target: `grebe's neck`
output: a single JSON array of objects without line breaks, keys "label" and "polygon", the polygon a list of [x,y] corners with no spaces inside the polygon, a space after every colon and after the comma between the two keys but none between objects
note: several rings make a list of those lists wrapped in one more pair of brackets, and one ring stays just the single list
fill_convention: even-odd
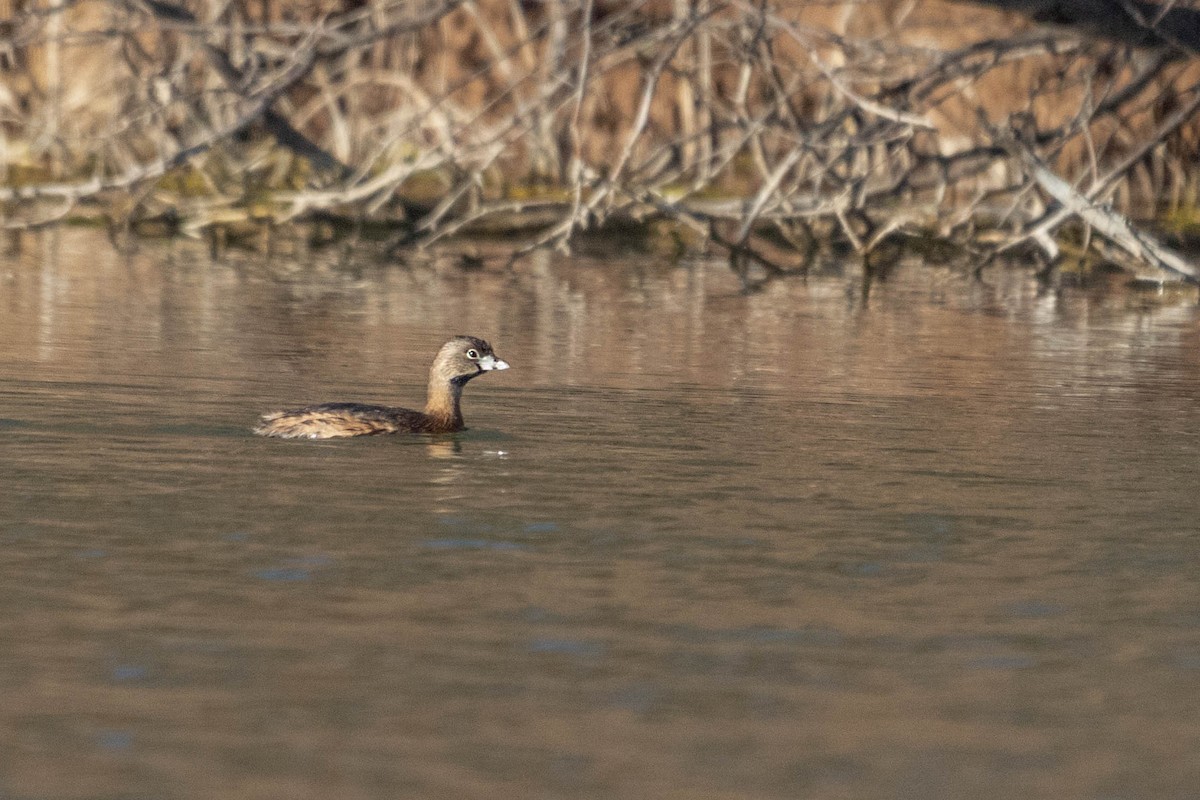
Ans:
[{"label": "grebe's neck", "polygon": [[428,389],[427,403],[424,410],[426,415],[436,420],[440,427],[444,426],[449,431],[460,430],[464,427],[460,404],[461,394],[467,379],[457,379],[447,380],[431,371]]}]

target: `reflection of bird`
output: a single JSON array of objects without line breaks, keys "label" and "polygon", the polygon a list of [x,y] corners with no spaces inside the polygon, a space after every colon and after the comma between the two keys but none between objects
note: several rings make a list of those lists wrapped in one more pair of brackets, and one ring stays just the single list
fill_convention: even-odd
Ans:
[{"label": "reflection of bird", "polygon": [[450,340],[440,349],[430,369],[427,402],[424,411],[395,407],[365,405],[356,403],[329,403],[270,413],[264,416],[254,432],[260,435],[281,438],[323,439],[398,432],[448,433],[465,429],[459,402],[463,388],[468,381],[486,371],[507,369],[510,365],[496,357],[487,341],[468,336],[459,336]]}]

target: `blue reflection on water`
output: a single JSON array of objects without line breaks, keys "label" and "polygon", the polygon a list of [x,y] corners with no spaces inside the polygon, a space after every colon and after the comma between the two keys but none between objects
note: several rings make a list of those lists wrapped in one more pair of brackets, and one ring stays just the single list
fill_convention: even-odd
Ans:
[{"label": "blue reflection on water", "polygon": [[570,655],[582,658],[598,658],[604,654],[605,647],[600,643],[574,639],[558,638],[535,638],[529,642],[529,652]]},{"label": "blue reflection on water", "polygon": [[145,666],[137,664],[121,664],[112,668],[110,673],[113,680],[121,682],[139,681],[148,677],[149,671]]},{"label": "blue reflection on water", "polygon": [[102,749],[112,751],[122,751],[130,749],[133,745],[134,739],[132,732],[121,730],[106,730],[99,732],[96,736],[96,744]]},{"label": "blue reflection on water", "polygon": [[443,538],[423,541],[422,545],[428,548],[442,550],[482,550],[505,551],[519,551],[530,550],[528,546],[515,542],[510,541],[464,538]]},{"label": "blue reflection on water", "polygon": [[265,580],[279,582],[285,582],[304,581],[310,579],[312,574],[310,569],[291,567],[280,567],[278,568],[270,568],[259,570],[254,573],[255,577]]},{"label": "blue reflection on water", "polygon": [[332,557],[322,554],[298,557],[289,559],[279,566],[260,569],[253,572],[254,576],[263,580],[278,582],[289,582],[306,581],[313,577],[315,569],[331,565],[333,561]]}]

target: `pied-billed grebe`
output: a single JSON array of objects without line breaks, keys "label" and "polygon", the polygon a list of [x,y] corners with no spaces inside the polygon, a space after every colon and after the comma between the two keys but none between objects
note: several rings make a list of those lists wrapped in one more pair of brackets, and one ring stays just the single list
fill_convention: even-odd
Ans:
[{"label": "pied-billed grebe", "polygon": [[366,405],[355,403],[329,403],[265,414],[254,432],[260,435],[281,438],[323,439],[399,432],[448,433],[465,429],[459,402],[463,388],[468,381],[486,371],[507,369],[510,365],[496,357],[490,345],[485,341],[471,336],[457,336],[443,345],[430,368],[427,403],[423,412],[404,408]]}]

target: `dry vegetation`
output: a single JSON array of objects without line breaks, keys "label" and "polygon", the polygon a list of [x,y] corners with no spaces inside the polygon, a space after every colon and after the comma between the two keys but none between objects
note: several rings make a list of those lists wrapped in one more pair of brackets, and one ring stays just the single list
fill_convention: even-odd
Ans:
[{"label": "dry vegetation", "polygon": [[[722,248],[746,281],[803,270],[830,247],[856,250],[870,264],[884,262],[903,244],[951,243],[981,266],[1008,253],[1036,253],[1048,267],[1068,255],[1095,254],[1136,270],[1154,269],[1197,280],[1198,268],[1125,218],[1192,220],[1200,200],[1200,12],[1198,2],[987,0],[978,2],[811,0],[540,0],[188,0],[0,0],[0,219],[9,229],[42,226],[87,212],[103,214],[121,231],[158,221],[187,234],[304,221],[380,221],[392,227],[395,247],[421,246],[464,231],[505,231],[515,257],[539,246],[568,246],[580,232],[613,224],[668,219],[687,244]],[[1037,19],[1048,7],[1061,25],[1046,28]]]}]

